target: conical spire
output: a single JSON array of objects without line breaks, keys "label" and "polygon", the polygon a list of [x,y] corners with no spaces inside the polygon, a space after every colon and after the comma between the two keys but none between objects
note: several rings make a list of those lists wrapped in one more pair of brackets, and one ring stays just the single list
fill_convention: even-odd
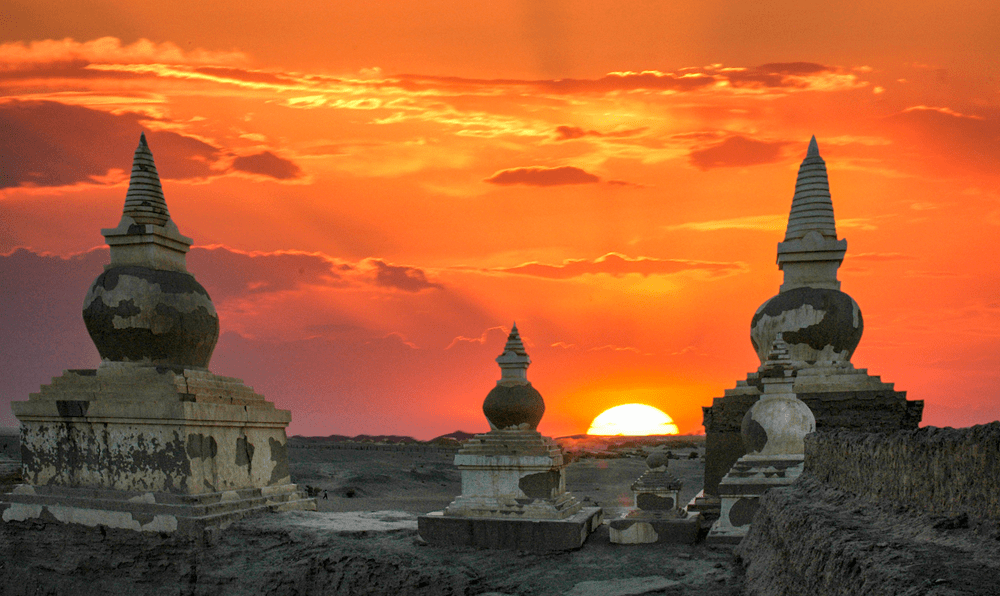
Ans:
[{"label": "conical spire", "polygon": [[527,354],[515,322],[512,327],[502,354],[497,357],[496,361],[501,369],[501,378],[497,384],[508,384],[512,383],[527,384],[526,371],[531,362],[530,358]]},{"label": "conical spire", "polygon": [[104,229],[102,233],[111,249],[111,266],[133,265],[165,270],[186,271],[185,256],[193,240],[181,235],[169,214],[153,157],[143,132],[134,154],[132,171],[121,220],[116,228]]},{"label": "conical spire", "polygon": [[812,136],[806,155],[800,166],[786,232],[785,241],[803,237],[809,232],[814,230],[827,237],[836,239],[836,228],[825,162],[820,155],[816,138]]},{"label": "conical spire", "polygon": [[144,133],[141,133],[139,144],[134,153],[131,177],[124,208],[124,214],[130,217],[138,224],[143,225],[150,224],[160,226],[164,226],[170,217],[152,154],[148,146]]},{"label": "conical spire", "polygon": [[504,352],[513,352],[522,356],[527,356],[523,342],[520,337],[516,322],[514,322],[511,331],[508,336],[507,342],[504,349]]},{"label": "conical spire", "polygon": [[784,241],[778,244],[777,262],[784,275],[784,281],[781,287],[782,292],[801,287],[839,289],[840,283],[837,279],[837,272],[846,252],[847,240],[838,240],[825,162],[819,153],[818,144],[814,135],[810,141],[805,158],[800,166]]}]

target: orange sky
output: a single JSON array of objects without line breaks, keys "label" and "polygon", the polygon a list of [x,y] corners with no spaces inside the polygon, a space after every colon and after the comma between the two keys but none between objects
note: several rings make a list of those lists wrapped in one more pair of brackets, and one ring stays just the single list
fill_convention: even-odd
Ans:
[{"label": "orange sky", "polygon": [[599,412],[622,403],[645,402],[671,414],[683,432],[701,433],[701,408],[759,364],[749,342],[749,318],[781,283],[775,261],[805,144],[814,133],[827,162],[839,234],[849,242],[840,280],[864,311],[866,331],[852,362],[926,402],[924,424],[961,426],[1000,419],[1000,239],[1000,43],[1000,7],[995,2],[941,3],[881,2],[854,8],[795,2],[628,3],[551,1],[298,3],[278,9],[272,2],[90,2],[74,8],[53,0],[14,0],[0,32],[0,422],[15,424],[5,402],[22,399],[66,368],[96,367],[98,358],[79,317],[84,293],[108,259],[99,230],[118,223],[138,133],[146,130],[174,221],[196,243],[187,264],[214,298],[224,330],[211,365],[213,372],[241,378],[294,415],[290,434],[398,433],[427,438],[455,430],[486,431],[481,402],[500,373],[493,361],[515,319],[534,363],[527,373],[548,404],[540,430],[551,435],[582,433]]}]

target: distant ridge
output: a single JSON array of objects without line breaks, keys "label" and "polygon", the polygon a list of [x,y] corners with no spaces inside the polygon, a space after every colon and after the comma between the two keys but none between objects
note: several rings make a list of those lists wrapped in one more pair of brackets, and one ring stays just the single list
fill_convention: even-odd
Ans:
[{"label": "distant ridge", "polygon": [[363,434],[351,437],[346,435],[308,436],[295,435],[291,438],[308,443],[325,442],[351,442],[360,443],[364,442],[396,444],[426,444],[456,441],[460,442],[473,438],[476,434],[463,431],[455,431],[436,437],[428,441],[420,441],[410,436],[390,435],[373,435]]},{"label": "distant ridge", "polygon": [[470,433],[463,431],[453,431],[453,432],[439,436],[428,442],[433,442],[437,441],[441,439],[453,439],[461,442],[473,438],[475,435],[475,433]]}]

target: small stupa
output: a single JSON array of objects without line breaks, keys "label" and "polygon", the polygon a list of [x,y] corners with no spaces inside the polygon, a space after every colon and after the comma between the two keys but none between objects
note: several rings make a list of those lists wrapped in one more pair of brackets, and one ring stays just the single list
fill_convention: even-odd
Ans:
[{"label": "small stupa", "polygon": [[778,294],[761,304],[751,320],[751,342],[760,362],[760,367],[703,409],[706,434],[706,462],[704,490],[690,506],[712,517],[719,509],[719,482],[746,451],[740,429],[745,414],[766,390],[763,373],[776,337],[781,336],[786,347],[793,393],[812,410],[818,430],[841,428],[870,432],[886,432],[918,428],[924,402],[906,399],[906,394],[863,369],[855,369],[850,360],[861,339],[864,325],[860,308],[851,296],[841,291],[837,273],[847,251],[847,240],[838,238],[826,166],[814,135],[799,169],[784,240],[777,246],[777,263],[784,276]]},{"label": "small stupa", "polygon": [[697,541],[702,526],[700,513],[687,511],[679,505],[679,493],[684,484],[668,471],[669,456],[662,448],[652,452],[646,459],[647,469],[631,486],[635,509],[623,517],[609,521],[609,538],[612,543],[623,544],[671,543],[691,544]]},{"label": "small stupa", "polygon": [[169,214],[151,151],[143,134],[136,150],[122,217],[116,228],[101,230],[110,248],[110,263],[92,285],[84,300],[83,319],[102,359],[98,369],[70,370],[11,408],[21,424],[22,475],[25,483],[0,498],[3,522],[35,519],[163,533],[192,533],[225,525],[248,514],[271,510],[316,509],[315,500],[307,498],[290,480],[285,429],[292,418],[237,379],[212,374],[207,368],[219,334],[219,320],[208,293],[186,269],[186,254],[193,240],[181,235]]},{"label": "small stupa", "polygon": [[514,323],[503,351],[496,359],[501,369],[501,378],[485,399],[483,409],[491,430],[466,441],[453,461],[462,474],[462,493],[442,511],[433,512],[418,518],[419,535],[431,545],[459,545],[483,548],[525,550],[537,552],[579,549],[587,537],[602,522],[602,508],[584,507],[565,487],[565,465],[562,450],[553,439],[542,436],[536,429],[545,411],[543,398],[527,379],[526,371],[531,362]]},{"label": "small stupa", "polygon": [[766,489],[790,485],[802,472],[804,461],[804,437],[817,429],[815,418],[808,406],[796,396],[792,388],[796,370],[791,364],[789,346],[779,333],[772,343],[768,359],[759,373],[764,390],[760,398],[745,414],[741,426],[741,434],[747,453],[740,457],[720,483],[718,489],[721,500],[720,516],[713,525],[706,540],[711,543],[739,543],[747,532],[761,496]]}]

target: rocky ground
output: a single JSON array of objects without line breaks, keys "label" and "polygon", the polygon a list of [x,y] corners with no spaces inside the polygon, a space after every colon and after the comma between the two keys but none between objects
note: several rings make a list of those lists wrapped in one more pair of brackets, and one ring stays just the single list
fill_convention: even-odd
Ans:
[{"label": "rocky ground", "polygon": [[[0,581],[4,594],[121,594],[131,596],[178,594],[214,595],[245,594],[474,594],[606,596],[649,594],[698,594],[702,596],[735,596],[741,593],[740,575],[731,551],[703,546],[612,545],[604,525],[578,551],[549,555],[427,546],[416,533],[416,515],[443,508],[460,492],[460,476],[452,464],[454,450],[419,447],[377,450],[373,444],[334,449],[292,438],[289,451],[293,480],[318,492],[320,512],[291,512],[244,520],[201,540],[37,522],[0,524]],[[628,487],[645,469],[643,454],[651,445],[576,444],[571,445],[573,461],[567,469],[567,487],[582,500],[605,507],[608,516],[622,515],[632,497]],[[670,470],[685,481],[684,500],[700,490],[703,447],[673,443]]]},{"label": "rocky ground", "polygon": [[[415,446],[384,451],[364,450],[377,448],[372,444],[353,444],[306,440],[294,437],[289,440],[290,471],[296,483],[314,488],[320,511],[359,511],[398,510],[421,513],[442,509],[461,492],[461,476],[453,464],[455,449],[425,449]],[[609,515],[619,515],[632,504],[631,484],[646,470],[644,456],[653,448],[669,449],[674,456],[669,465],[670,472],[683,480],[680,502],[687,503],[702,488],[704,441],[678,437],[652,441],[645,445],[638,441],[567,440],[569,459],[574,460],[567,468],[567,489],[588,506],[602,506]]]}]

